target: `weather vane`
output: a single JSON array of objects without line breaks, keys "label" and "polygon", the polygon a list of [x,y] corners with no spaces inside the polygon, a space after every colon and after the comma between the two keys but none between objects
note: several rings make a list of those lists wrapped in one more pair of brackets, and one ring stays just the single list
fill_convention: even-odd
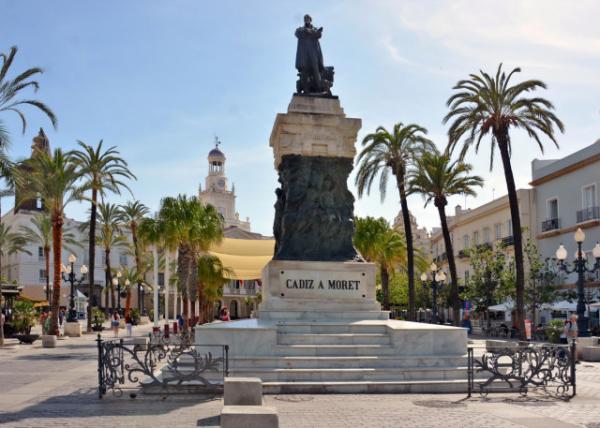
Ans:
[{"label": "weather vane", "polygon": [[218,148],[221,143],[221,141],[219,141],[219,139],[217,135],[215,135],[215,147]]}]

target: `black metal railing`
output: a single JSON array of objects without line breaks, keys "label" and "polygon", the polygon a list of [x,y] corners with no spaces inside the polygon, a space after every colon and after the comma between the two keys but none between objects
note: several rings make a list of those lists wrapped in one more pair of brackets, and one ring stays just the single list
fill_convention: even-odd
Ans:
[{"label": "black metal railing", "polygon": [[475,247],[479,250],[490,250],[493,248],[491,243],[486,242],[486,243],[479,244]]},{"label": "black metal railing", "polygon": [[579,223],[592,220],[600,219],[600,207],[590,207],[577,211],[576,216],[577,214],[577,223]]},{"label": "black metal railing", "polygon": [[496,392],[516,392],[524,396],[531,391],[539,392],[551,397],[567,400],[575,396],[576,392],[576,346],[574,342],[570,345],[542,345],[524,344],[513,342],[506,342],[506,347],[499,346],[485,351],[481,357],[474,357],[473,348],[468,348],[468,368],[467,381],[469,398],[475,391],[484,396]]},{"label": "black metal railing", "polygon": [[546,231],[556,230],[560,228],[560,219],[558,218],[552,218],[554,219],[549,219],[542,222],[542,232],[548,232]]},{"label": "black metal railing", "polygon": [[458,257],[461,258],[465,258],[469,257],[469,251],[468,249],[466,250],[460,250],[458,253]]},{"label": "black metal railing", "polygon": [[187,386],[192,385],[201,392],[210,393],[222,393],[224,379],[229,373],[229,347],[225,345],[196,345],[191,342],[189,332],[181,335],[154,335],[131,338],[103,340],[100,334],[96,340],[98,349],[98,392],[101,399],[109,390],[121,397],[125,388],[158,388],[162,391],[169,392],[171,387]]},{"label": "black metal railing", "polygon": [[514,244],[514,237],[512,234],[501,239],[501,245],[506,247],[507,246],[515,245]]},{"label": "black metal railing", "polygon": [[447,256],[446,253],[443,253],[439,255],[433,260],[437,263],[440,264],[447,260]]}]

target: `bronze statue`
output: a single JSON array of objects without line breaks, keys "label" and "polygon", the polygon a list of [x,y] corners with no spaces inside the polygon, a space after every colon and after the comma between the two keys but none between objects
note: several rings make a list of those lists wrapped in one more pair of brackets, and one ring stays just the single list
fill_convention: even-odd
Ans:
[{"label": "bronze statue", "polygon": [[304,26],[296,29],[295,35],[298,39],[296,58],[296,68],[298,72],[297,90],[298,94],[313,95],[331,95],[331,89],[333,82],[334,68],[324,66],[322,53],[319,40],[322,37],[323,27],[315,28],[312,24],[312,18],[308,15],[304,15]]}]

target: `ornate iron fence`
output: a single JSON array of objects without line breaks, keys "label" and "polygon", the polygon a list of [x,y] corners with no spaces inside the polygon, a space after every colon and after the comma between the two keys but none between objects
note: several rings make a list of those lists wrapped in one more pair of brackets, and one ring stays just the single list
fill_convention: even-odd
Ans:
[{"label": "ornate iron fence", "polygon": [[468,349],[468,396],[475,392],[479,392],[483,397],[493,392],[517,392],[524,396],[530,391],[536,391],[549,396],[565,400],[572,398],[576,393],[576,351],[574,343],[569,346],[565,345],[539,345],[507,343],[507,348],[496,348],[492,351],[486,351],[481,357],[475,358],[472,347]]},{"label": "ornate iron fence", "polygon": [[100,399],[109,391],[118,396],[122,395],[125,388],[132,387],[152,388],[167,392],[173,388],[193,386],[195,391],[209,393],[222,393],[224,377],[229,374],[229,347],[225,345],[195,345],[189,332],[183,334],[166,336],[153,334],[143,337],[104,340],[99,333],[97,338],[98,356],[98,390]]}]

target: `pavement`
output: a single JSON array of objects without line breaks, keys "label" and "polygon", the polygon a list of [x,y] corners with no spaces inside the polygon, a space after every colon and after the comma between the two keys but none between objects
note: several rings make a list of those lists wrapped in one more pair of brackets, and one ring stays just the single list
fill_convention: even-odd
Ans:
[{"label": "pavement", "polygon": [[[220,396],[175,395],[145,395],[137,393],[133,399],[128,390],[121,397],[108,393],[101,401],[97,394],[97,352],[94,334],[61,340],[57,348],[43,349],[38,341],[33,346],[12,344],[0,349],[0,427],[162,427],[219,427],[219,414],[223,404]],[[516,394],[494,394],[485,399],[477,396],[467,400],[464,394],[426,395],[422,394],[350,395],[265,395],[265,404],[278,410],[281,427],[445,427],[527,427],[531,428],[574,427],[600,428],[600,363],[583,363],[577,366],[577,396],[568,402],[532,396],[524,398]],[[133,333],[139,335],[148,333],[152,326],[138,326]]]}]

